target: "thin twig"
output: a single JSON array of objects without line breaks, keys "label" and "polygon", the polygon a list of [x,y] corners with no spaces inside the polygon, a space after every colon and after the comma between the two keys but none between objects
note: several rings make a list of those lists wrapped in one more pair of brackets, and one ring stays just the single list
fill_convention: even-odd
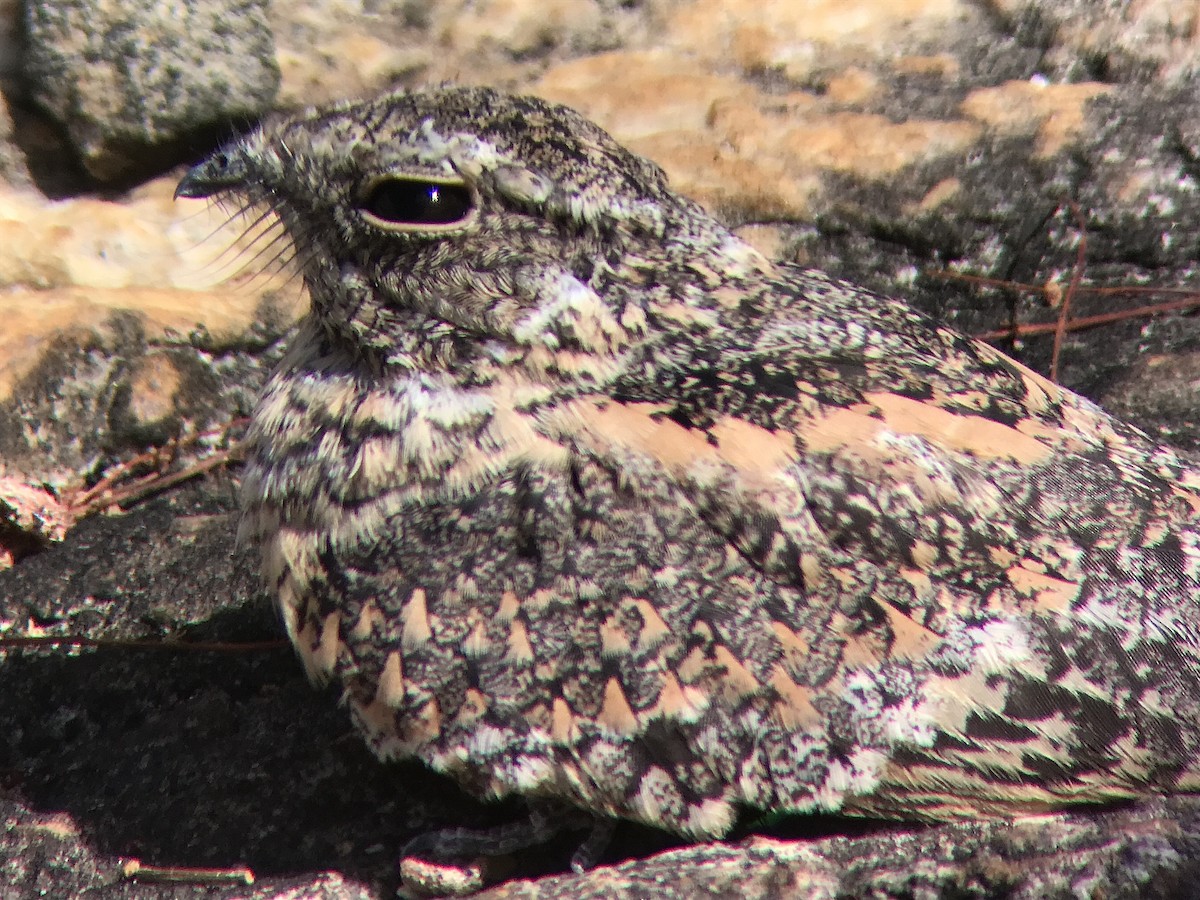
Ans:
[{"label": "thin twig", "polygon": [[256,879],[252,870],[244,865],[226,868],[204,867],[188,867],[176,866],[166,867],[147,865],[136,859],[127,859],[122,862],[121,873],[123,878],[156,883],[176,883],[215,886],[233,884],[248,886],[254,884]]},{"label": "thin twig", "polygon": [[1080,230],[1075,263],[1072,269],[1071,277],[1067,288],[1063,295],[1055,328],[1049,379],[1057,384],[1061,350],[1069,319],[1072,300],[1085,271],[1087,240],[1086,223],[1079,205],[1072,200],[1067,202],[1075,218]]},{"label": "thin twig", "polygon": [[[1126,320],[1200,308],[1200,294],[1193,293],[1190,299],[1143,306],[1132,309],[1072,319],[1065,326],[1065,331],[1076,331]],[[1014,328],[999,329],[975,334],[974,337],[981,340],[995,340],[1052,333],[1059,328],[1058,322],[1022,324]]]},{"label": "thin twig", "polygon": [[[980,287],[987,287],[1040,295],[1050,306],[1057,307],[1056,321],[1049,323],[1013,323],[1010,327],[975,333],[974,338],[989,341],[1052,334],[1054,338],[1050,369],[1050,379],[1057,382],[1063,342],[1066,333],[1128,320],[1200,308],[1200,292],[1189,288],[1163,288],[1148,286],[1120,286],[1086,287],[1082,283],[1086,266],[1087,243],[1086,220],[1077,202],[1067,201],[1081,233],[1068,285],[1065,290],[1052,283],[1037,285],[945,270],[931,270],[925,273],[928,277],[957,281]],[[1183,295],[1181,300],[1140,306],[1111,313],[1072,318],[1071,309],[1074,299],[1083,296],[1117,296],[1138,294],[1165,295]]]},{"label": "thin twig", "polygon": [[[76,518],[119,504],[139,499],[238,459],[241,448],[240,443],[218,451],[179,472],[168,474],[166,470],[177,458],[181,450],[208,439],[225,437],[234,429],[248,422],[247,418],[241,417],[225,423],[218,428],[181,438],[172,439],[162,446],[151,449],[115,465],[94,485],[86,489],[82,487],[64,493],[64,499],[71,514]],[[152,466],[157,470],[120,489],[116,486],[132,478],[134,472],[145,466]]]},{"label": "thin twig", "polygon": [[[981,276],[944,269],[933,269],[922,272],[924,276],[943,280],[956,281],[983,287],[991,287],[1025,293],[1038,294],[1048,299],[1061,293],[1059,286],[1039,285]],[[1176,294],[1190,297],[1199,295],[1195,289],[1148,286],[1148,285],[1085,286],[1081,285],[1077,292],[1077,296],[1117,296],[1143,294]]]},{"label": "thin twig", "polygon": [[105,506],[118,505],[141,499],[154,493],[160,492],[182,482],[220,467],[240,458],[244,446],[240,442],[228,448],[218,451],[186,468],[170,474],[154,473],[136,481],[122,490],[113,491],[103,497]]}]

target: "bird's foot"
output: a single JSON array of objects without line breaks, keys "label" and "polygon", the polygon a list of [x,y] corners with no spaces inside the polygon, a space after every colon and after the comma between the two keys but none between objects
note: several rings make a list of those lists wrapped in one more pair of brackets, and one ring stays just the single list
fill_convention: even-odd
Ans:
[{"label": "bird's foot", "polygon": [[588,833],[571,857],[571,871],[581,872],[592,869],[606,851],[618,822],[613,818],[593,816],[579,810],[556,804],[530,804],[528,816],[492,829],[445,828],[419,835],[403,847],[401,873],[410,870],[406,881],[415,876],[417,882],[438,881],[438,887],[431,890],[431,884],[420,884],[422,894],[457,894],[465,890],[478,890],[486,879],[486,867],[479,858],[492,859],[544,844],[564,832],[586,829]]},{"label": "bird's foot", "polygon": [[572,870],[577,873],[582,873],[594,867],[603,855],[611,842],[617,823],[617,819],[606,817],[592,817],[589,832],[572,856],[570,864]]},{"label": "bird's foot", "polygon": [[444,860],[502,856],[546,843],[565,831],[587,829],[588,833],[572,856],[570,866],[573,871],[582,872],[594,867],[608,847],[616,825],[616,820],[608,817],[596,817],[582,811],[555,804],[530,804],[529,814],[525,818],[488,829],[449,828],[428,832],[412,839],[403,848],[401,857]]}]

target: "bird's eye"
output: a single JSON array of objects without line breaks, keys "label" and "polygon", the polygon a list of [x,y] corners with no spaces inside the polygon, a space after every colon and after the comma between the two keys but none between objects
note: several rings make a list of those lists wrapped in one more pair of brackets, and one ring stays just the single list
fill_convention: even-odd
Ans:
[{"label": "bird's eye", "polygon": [[398,231],[431,231],[452,229],[461,226],[469,219],[474,208],[473,194],[462,182],[390,176],[377,179],[368,184],[358,204],[359,210],[368,221],[381,228]]}]

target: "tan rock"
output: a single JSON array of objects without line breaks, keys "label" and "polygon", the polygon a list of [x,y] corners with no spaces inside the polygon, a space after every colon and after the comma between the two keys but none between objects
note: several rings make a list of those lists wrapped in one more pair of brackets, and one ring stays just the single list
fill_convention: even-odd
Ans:
[{"label": "tan rock", "polygon": [[271,4],[270,14],[276,38],[276,54],[281,73],[281,84],[276,104],[282,108],[301,108],[343,98],[369,94],[383,89],[404,73],[424,69],[439,50],[420,35],[409,31],[397,16],[363,12],[363,4],[330,0]]},{"label": "tan rock", "polygon": [[801,220],[811,217],[811,199],[821,189],[818,177],[788,171],[778,159],[745,157],[710,134],[671,132],[630,140],[629,147],[661,164],[675,188],[735,221],[785,218]]},{"label": "tan rock", "polygon": [[133,368],[126,382],[130,391],[128,411],[137,426],[149,427],[167,420],[175,413],[177,395],[184,379],[170,355],[161,351],[149,353],[135,361]]},{"label": "tan rock", "polygon": [[1111,91],[1111,86],[1093,82],[1070,84],[1052,84],[1039,80],[1010,81],[1000,85],[971,91],[960,106],[964,114],[998,131],[1015,134],[1036,134],[1036,155],[1043,157],[1054,156],[1076,136],[1085,123],[1086,108],[1089,101]]},{"label": "tan rock", "polygon": [[[106,288],[63,287],[49,290],[22,290],[0,295],[0,312],[5,326],[0,330],[0,402],[8,398],[19,379],[33,368],[49,346],[61,339],[85,345],[93,334],[110,341],[115,340],[116,313],[131,313],[139,320],[149,340],[181,339],[201,328],[216,346],[240,341],[253,323],[261,301],[261,293],[228,288],[205,291],[163,288]],[[306,301],[296,286],[277,296],[284,306],[298,315]]]},{"label": "tan rock", "polygon": [[374,93],[400,82],[437,82],[445,80],[519,88],[531,82],[542,68],[537,59],[555,48],[611,46],[620,42],[616,30],[617,19],[625,23],[621,30],[646,33],[644,12],[615,11],[600,0],[552,0],[535,4],[522,0],[452,0],[448,3],[417,0],[402,4],[365,4],[341,0],[303,0],[271,5],[271,15],[282,78],[278,106],[294,109]]},{"label": "tan rock", "polygon": [[41,288],[79,286],[113,289],[123,287],[212,286],[224,275],[218,269],[221,259],[232,257],[246,243],[235,241],[236,230],[221,231],[231,215],[216,208],[173,202],[174,178],[163,178],[149,184],[123,202],[85,196],[63,201],[50,201],[32,189],[0,188],[0,288],[25,286]]},{"label": "tan rock", "polygon": [[873,75],[853,68],[835,81],[835,97],[821,98],[800,91],[781,96],[766,95],[741,78],[711,72],[695,59],[662,51],[616,52],[580,59],[551,68],[534,87],[544,97],[571,105],[609,129],[619,140],[662,165],[677,189],[737,219],[810,218],[813,199],[821,189],[823,174],[832,171],[856,174],[869,179],[881,179],[909,166],[966,151],[983,130],[975,122],[920,120],[896,123],[886,117],[836,109],[840,104],[864,100],[878,88]]},{"label": "tan rock", "polygon": [[542,46],[563,44],[572,34],[593,32],[600,23],[600,11],[594,0],[543,0],[537,4],[521,0],[478,0],[470,5],[462,4],[455,8],[446,5],[447,14],[443,13],[444,25],[440,35],[448,47],[454,50],[470,52],[485,46],[500,47],[513,54],[527,54]]},{"label": "tan rock", "polygon": [[841,104],[860,105],[876,97],[881,88],[879,80],[874,74],[856,67],[850,68],[830,78],[826,86],[826,95],[831,101]]},{"label": "tan rock", "polygon": [[755,0],[695,0],[679,6],[669,18],[664,41],[675,48],[693,48],[708,58],[733,59],[747,70],[778,70],[791,79],[803,79],[820,70],[893,57],[899,48],[915,51],[924,46],[945,45],[949,28],[974,22],[979,14],[968,4],[955,0],[859,0],[853,4],[838,0],[793,0],[789,2],[762,3]]},{"label": "tan rock", "polygon": [[892,174],[906,167],[940,157],[964,153],[979,136],[981,129],[975,124],[964,121],[913,120],[897,123],[881,115],[847,112],[797,117],[757,113],[752,110],[725,105],[714,111],[712,126],[743,151],[752,153],[757,149],[772,153],[794,171],[817,170],[853,173],[865,178],[878,179]]},{"label": "tan rock", "polygon": [[789,173],[779,159],[755,155],[753,147],[741,146],[723,130],[712,127],[715,110],[729,108],[753,111],[762,100],[754,87],[736,77],[711,73],[696,61],[680,55],[658,52],[615,52],[580,59],[551,68],[534,87],[535,93],[573,107],[602,125],[633,150],[661,164],[676,189],[738,219],[792,216],[803,219],[809,210],[809,200],[817,185],[799,173]]},{"label": "tan rock", "polygon": [[552,67],[534,86],[534,91],[545,98],[571,106],[626,141],[667,132],[700,132],[705,131],[710,108],[718,101],[746,104],[754,103],[757,90],[737,77],[718,73],[694,58],[664,51],[614,52],[581,58]]}]

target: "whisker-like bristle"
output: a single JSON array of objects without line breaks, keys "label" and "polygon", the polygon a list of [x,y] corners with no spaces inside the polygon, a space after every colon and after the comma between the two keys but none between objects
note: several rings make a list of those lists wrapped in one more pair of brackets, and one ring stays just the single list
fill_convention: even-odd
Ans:
[{"label": "whisker-like bristle", "polygon": [[294,235],[284,230],[281,224],[277,231],[272,228],[270,240],[265,242],[257,241],[253,246],[254,254],[243,262],[234,278],[253,270],[243,284],[256,289],[262,280],[271,281],[285,275],[283,282],[271,286],[280,289],[290,286],[312,260],[313,253],[306,254],[301,263],[297,264],[298,248],[307,245],[308,233]]},{"label": "whisker-like bristle", "polygon": [[221,234],[224,245],[201,267],[200,272],[206,279],[222,281],[238,277],[260,258],[264,247],[271,248],[284,234],[283,227],[271,206],[257,201],[250,201],[240,204],[234,209],[226,209],[224,198],[219,198],[211,205],[228,213],[225,218],[205,239],[211,240]]},{"label": "whisker-like bristle", "polygon": [[[257,233],[245,231],[218,255],[212,262],[220,264],[213,274],[222,274],[226,277],[236,277],[255,264],[262,254],[286,236],[281,223],[277,220],[270,222]],[[266,217],[264,216],[252,223],[252,228],[258,227]]]},{"label": "whisker-like bristle", "polygon": [[[250,262],[256,269],[254,277],[275,275],[287,267],[290,261],[295,258],[296,250],[295,246],[288,235],[281,234],[261,249]],[[274,254],[263,263],[262,259],[274,249]]]},{"label": "whisker-like bristle", "polygon": [[318,255],[316,250],[306,253],[299,261],[295,256],[290,262],[290,271],[287,278],[280,287],[283,289],[290,288],[298,279],[302,278],[304,272]]},{"label": "whisker-like bristle", "polygon": [[[180,247],[181,251],[188,254],[195,253],[211,241],[226,232],[234,221],[254,207],[248,204],[241,206],[231,213],[224,207],[224,202],[218,198],[210,198],[205,207],[177,220],[181,223],[191,223],[200,219],[213,220],[215,210],[222,212],[222,219],[201,236]],[[245,226],[239,226],[236,231],[242,235],[246,230]],[[270,215],[270,209],[264,209],[263,216]]]}]

